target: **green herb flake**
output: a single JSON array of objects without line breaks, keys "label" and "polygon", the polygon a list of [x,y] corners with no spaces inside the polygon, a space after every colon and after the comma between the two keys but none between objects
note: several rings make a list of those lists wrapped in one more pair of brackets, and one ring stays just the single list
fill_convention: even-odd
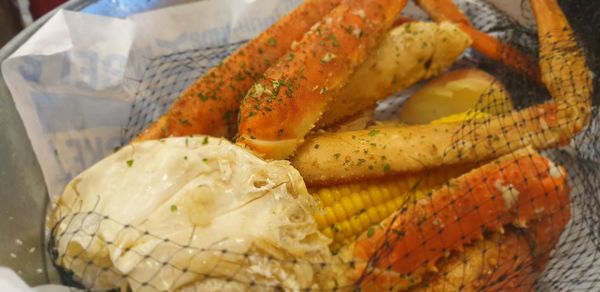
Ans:
[{"label": "green herb flake", "polygon": [[320,145],[319,144],[315,144],[314,147],[314,149],[319,149]]},{"label": "green herb flake", "polygon": [[370,136],[374,136],[378,134],[379,132],[379,130],[375,129],[371,130],[368,134]]},{"label": "green herb flake", "polygon": [[176,213],[178,210],[178,209],[177,205],[172,205],[170,206],[170,210],[172,213]]},{"label": "green herb flake", "polygon": [[339,42],[337,38],[334,34],[328,34],[326,37],[326,39],[330,40],[333,46],[335,47],[339,47]]},{"label": "green herb flake", "polygon": [[203,140],[202,145],[207,145],[209,142],[209,140],[207,136],[205,136]]},{"label": "green herb flake", "polygon": [[277,42],[275,38],[272,37],[267,40],[267,44],[273,47],[276,46]]},{"label": "green herb flake", "polygon": [[386,163],[385,165],[384,163],[383,169],[384,173],[386,173],[390,171],[390,165]]},{"label": "green herb flake", "polygon": [[134,160],[132,159],[130,159],[126,161],[128,167],[132,167],[132,166],[134,162]]},{"label": "green herb flake", "polygon": [[183,125],[187,125],[190,126],[191,124],[188,120],[183,118],[179,118],[179,123]]},{"label": "green herb flake", "polygon": [[367,233],[367,237],[369,238],[373,236],[375,232],[374,228],[372,226],[368,228]]},{"label": "green herb flake", "polygon": [[184,160],[188,160],[188,156],[184,156]]},{"label": "green herb flake", "polygon": [[200,100],[204,102],[208,100],[209,98],[208,96],[203,93],[199,93],[198,96],[200,99]]}]

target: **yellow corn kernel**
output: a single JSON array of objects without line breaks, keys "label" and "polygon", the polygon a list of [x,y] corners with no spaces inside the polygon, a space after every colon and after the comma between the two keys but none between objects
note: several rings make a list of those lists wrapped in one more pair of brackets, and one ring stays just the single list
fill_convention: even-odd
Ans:
[{"label": "yellow corn kernel", "polygon": [[344,221],[339,224],[338,225],[340,229],[339,232],[343,237],[344,238],[348,238],[352,236],[352,228],[349,221],[345,220],[347,221]]},{"label": "yellow corn kernel", "polygon": [[355,210],[359,210],[359,212],[369,207],[362,199],[360,195],[361,194],[355,193],[350,196],[350,199],[353,205]]},{"label": "yellow corn kernel", "polygon": [[346,212],[347,216],[344,218],[347,218],[356,213],[357,210],[355,208],[350,198],[348,197],[345,197],[341,198],[340,202]]},{"label": "yellow corn kernel", "polygon": [[369,217],[366,211],[361,213],[358,216],[358,220],[361,224],[361,230],[359,230],[359,233],[367,228],[372,225],[373,225],[372,221]]},{"label": "yellow corn kernel", "polygon": [[376,206],[378,212],[381,218],[386,218],[389,214],[384,202],[381,204]]},{"label": "yellow corn kernel", "polygon": [[332,193],[331,192],[328,188],[324,188],[319,191],[319,198],[323,205],[328,206],[334,203],[335,202],[335,198],[334,198]]},{"label": "yellow corn kernel", "polygon": [[385,218],[380,217],[378,212],[377,211],[376,207],[370,207],[372,208],[368,208],[366,213],[368,214],[368,218],[370,219],[370,222],[379,222]]},{"label": "yellow corn kernel", "polygon": [[383,196],[376,185],[372,184],[366,188],[366,192],[371,195],[372,200],[374,205],[381,204],[384,200]]},{"label": "yellow corn kernel", "polygon": [[336,201],[340,199],[341,197],[342,199],[342,196],[339,190],[339,188],[330,188],[333,196]]},{"label": "yellow corn kernel", "polygon": [[387,207],[388,214],[392,214],[393,212],[397,210],[393,201],[388,201],[385,203],[386,209]]},{"label": "yellow corn kernel", "polygon": [[361,208],[367,208],[372,206],[376,204],[372,201],[372,196],[365,190],[363,190],[356,194],[361,197],[362,201],[364,202],[364,206]]},{"label": "yellow corn kernel", "polygon": [[314,214],[314,217],[318,227],[321,228],[322,228],[328,225],[327,222],[327,220],[325,216],[324,212],[320,212],[322,213],[318,213]]},{"label": "yellow corn kernel", "polygon": [[326,236],[330,238],[334,238],[334,234],[333,229],[329,226],[322,229],[321,228],[321,232]]},{"label": "yellow corn kernel", "polygon": [[352,234],[360,233],[362,230],[362,225],[359,219],[359,218],[360,217],[355,215],[350,218],[349,222],[352,228]]},{"label": "yellow corn kernel", "polygon": [[344,185],[340,185],[342,186],[339,186],[340,194],[343,196],[349,196],[353,193],[349,186]]},{"label": "yellow corn kernel", "polygon": [[332,207],[333,211],[333,217],[337,219],[332,222],[329,223],[332,224],[346,219],[347,217],[348,219],[348,214],[347,214],[345,209],[340,202],[336,202]]},{"label": "yellow corn kernel", "polygon": [[[337,220],[334,212],[332,207],[330,206],[328,206],[324,208],[325,217],[327,220],[327,224],[333,224],[338,221]],[[343,220],[342,218],[341,220]]]}]

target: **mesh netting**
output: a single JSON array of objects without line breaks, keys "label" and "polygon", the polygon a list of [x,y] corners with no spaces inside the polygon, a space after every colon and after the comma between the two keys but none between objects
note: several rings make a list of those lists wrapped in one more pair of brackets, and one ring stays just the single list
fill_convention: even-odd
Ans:
[{"label": "mesh netting", "polygon": [[[362,224],[362,235],[344,239],[328,255],[313,251],[294,259],[284,250],[271,250],[263,244],[252,244],[243,252],[220,247],[225,238],[215,238],[212,244],[200,246],[194,244],[195,228],[182,230],[190,240],[182,241],[129,223],[125,224],[97,210],[102,203],[101,196],[94,202],[75,202],[59,214],[49,240],[50,253],[65,283],[82,288],[97,290],[125,289],[166,291],[173,288],[195,290],[352,290],[360,287],[376,291],[383,289],[399,290],[404,288],[432,291],[534,289],[541,291],[599,290],[600,286],[600,166],[598,90],[593,91],[590,123],[567,145],[559,146],[560,142],[571,136],[580,116],[574,115],[564,119],[561,115],[582,104],[565,102],[567,110],[555,105],[564,99],[555,95],[580,97],[583,77],[568,62],[546,68],[572,81],[550,90],[523,75],[485,57],[470,49],[451,69],[477,67],[496,77],[503,85],[490,90],[506,90],[511,100],[497,99],[498,92],[488,92],[481,97],[472,113],[491,112],[509,105],[515,110],[492,116],[465,119],[457,128],[448,127],[452,141],[449,147],[439,150],[444,154],[441,165],[463,176],[434,184],[440,176],[439,169],[425,169],[409,182],[403,182],[407,195],[384,202],[394,186],[391,181],[405,178],[387,178],[385,184],[372,181],[370,186],[340,187],[339,191],[331,191],[341,211],[330,206],[334,216],[347,218],[321,228],[334,230],[334,238],[345,229]],[[163,113],[182,90],[243,43],[186,51],[152,59],[139,84],[123,141],[127,142]],[[539,46],[535,29],[525,28],[489,4],[473,0],[456,1],[476,27],[534,56],[538,54]],[[561,2],[592,72],[600,72],[599,50],[600,6],[583,0]],[[397,117],[402,104],[414,89],[409,89],[380,103],[375,113],[376,120],[391,120]],[[379,193],[383,198],[379,202],[353,201],[354,194]],[[385,221],[373,226],[361,223],[363,216],[371,216],[371,210]],[[70,253],[59,252],[73,239],[86,243]],[[558,43],[547,51],[558,54],[571,48]],[[534,22],[526,1],[522,4],[525,21]],[[317,185],[310,189],[321,202],[327,201]],[[128,264],[114,264],[110,258],[127,256]],[[113,237],[107,238],[99,229],[118,230]],[[523,150],[527,144],[543,150],[540,155],[531,150]],[[343,210],[345,201],[352,205]],[[597,77],[592,85],[598,89]],[[456,160],[464,161],[457,168]],[[91,255],[86,250],[98,251]],[[128,245],[121,244],[126,237]]]}]

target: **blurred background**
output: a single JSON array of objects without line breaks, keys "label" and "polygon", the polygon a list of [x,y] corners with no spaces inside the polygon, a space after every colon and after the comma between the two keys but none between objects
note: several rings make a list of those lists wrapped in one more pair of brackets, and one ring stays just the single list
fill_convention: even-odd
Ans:
[{"label": "blurred background", "polygon": [[26,26],[32,23],[36,19],[43,15],[54,8],[67,1],[65,0],[0,0],[0,47],[4,46],[10,39]]}]

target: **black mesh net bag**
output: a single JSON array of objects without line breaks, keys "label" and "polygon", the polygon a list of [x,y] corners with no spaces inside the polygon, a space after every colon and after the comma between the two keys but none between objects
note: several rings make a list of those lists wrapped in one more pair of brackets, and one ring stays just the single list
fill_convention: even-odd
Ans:
[{"label": "black mesh net bag", "polygon": [[[289,161],[263,160],[222,138],[189,135],[126,145],[166,111],[180,93],[213,66],[227,66],[219,62],[246,42],[182,52],[152,59],[139,83],[128,124],[123,133],[123,148],[82,173],[69,184],[50,215],[49,253],[65,284],[88,290],[121,291],[353,290],[478,291],[530,290],[549,291],[599,290],[600,286],[600,215],[600,128],[598,79],[592,74],[600,69],[600,4],[590,1],[567,1],[535,0],[522,2],[520,23],[485,1],[467,0],[455,1],[468,20],[445,15],[453,10],[440,4],[447,1],[416,1],[436,20],[455,20],[454,28],[469,36],[473,44],[439,78],[404,88],[350,121],[312,133]],[[419,41],[419,21],[428,17],[414,9],[404,13],[395,26]],[[260,90],[293,95],[291,78]],[[481,89],[467,111],[446,110]],[[234,132],[237,110],[222,117]],[[417,60],[426,70],[437,65],[434,58]],[[574,30],[561,20],[560,7]],[[332,62],[336,55],[323,56],[322,63]],[[451,47],[437,46],[432,51],[451,51]],[[196,97],[203,101],[213,98],[200,92]],[[360,38],[360,32],[349,28],[348,33]],[[238,80],[261,77],[249,73]],[[277,40],[267,40],[267,45],[275,46]],[[330,45],[335,46],[338,39],[330,38]],[[444,105],[443,98],[455,98]],[[257,93],[255,85],[248,95]]]}]

